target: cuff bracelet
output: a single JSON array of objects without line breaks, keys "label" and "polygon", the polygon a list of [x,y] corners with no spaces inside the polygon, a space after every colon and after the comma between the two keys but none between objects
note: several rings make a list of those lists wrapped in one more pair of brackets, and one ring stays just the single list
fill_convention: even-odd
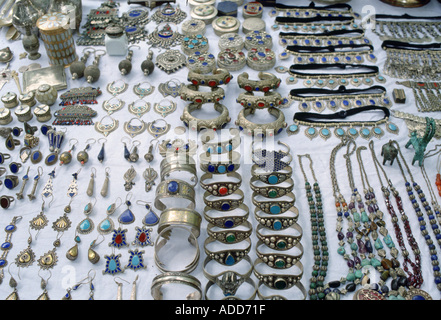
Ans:
[{"label": "cuff bracelet", "polygon": [[256,208],[254,212],[255,218],[258,223],[262,226],[275,231],[283,230],[291,226],[297,222],[299,214],[298,209],[294,206],[293,206],[282,215],[275,216],[273,215],[260,215],[261,211]]},{"label": "cuff bracelet", "polygon": [[216,87],[220,85],[225,85],[229,83],[234,76],[227,70],[222,68],[218,68],[214,70],[212,74],[204,74],[200,73],[196,70],[190,70],[187,77],[187,80],[196,86],[203,86]]},{"label": "cuff bracelet", "polygon": [[291,273],[289,274],[284,274],[272,273],[268,274],[259,272],[258,267],[260,265],[265,264],[261,259],[257,258],[254,263],[254,273],[258,280],[261,281],[269,287],[275,289],[281,290],[290,288],[300,281],[303,275],[303,266],[299,261],[295,265],[300,269],[301,273],[296,275]]},{"label": "cuff bracelet", "polygon": [[[293,191],[294,186],[294,182],[292,178],[287,179],[282,183],[275,185],[269,185],[259,186],[259,184],[254,182],[261,180],[257,177],[253,177],[250,181],[250,187],[253,192],[257,195],[258,194],[264,197],[272,198],[272,199],[281,197]],[[285,184],[285,186],[280,186],[281,184]]]},{"label": "cuff bracelet", "polygon": [[255,181],[259,180],[265,183],[272,185],[281,183],[291,178],[292,176],[292,167],[290,166],[289,165],[278,171],[266,172],[267,171],[258,170],[261,169],[258,165],[254,164],[251,169],[251,172],[252,178],[250,182],[252,183]]},{"label": "cuff bracelet", "polygon": [[280,107],[284,100],[279,92],[272,91],[271,92],[267,92],[262,96],[261,94],[260,96],[256,95],[252,92],[246,92],[240,93],[236,101],[236,102],[240,104],[245,108],[259,109],[272,108]]},{"label": "cuff bracelet", "polygon": [[248,220],[244,223],[236,228],[243,227],[246,229],[222,229],[218,231],[214,231],[213,229],[218,228],[212,224],[208,224],[207,229],[207,234],[214,239],[226,244],[231,244],[240,242],[250,237],[252,233],[253,229],[251,224]]},{"label": "cuff bracelet", "polygon": [[184,208],[191,209],[195,209],[195,190],[191,185],[184,181],[176,179],[176,180],[169,179],[167,180],[161,181],[156,190],[155,203],[155,207],[160,210],[164,210],[167,209],[167,205],[166,205],[161,201],[165,199],[170,199],[173,204],[172,206],[176,208],[176,202],[180,199],[188,201],[188,205]]},{"label": "cuff bracelet", "polygon": [[[286,196],[290,198],[290,200],[282,200],[278,199],[277,201],[259,201],[255,198],[261,195],[254,192],[253,191],[252,197],[252,201],[255,206],[265,213],[277,215],[285,212],[291,208],[294,204],[295,200],[295,196],[292,192],[285,195]],[[267,199],[269,198],[264,198]]]},{"label": "cuff bracelet", "polygon": [[[256,229],[256,234],[257,238],[267,245],[269,248],[277,250],[286,250],[290,249],[295,246],[299,243],[302,237],[303,233],[302,229],[299,224],[295,223],[290,226],[297,234],[292,234],[290,235],[286,233],[283,234],[279,232],[271,232],[274,231],[264,227],[263,225],[259,224]],[[265,234],[261,231],[266,230]]]},{"label": "cuff bracelet", "polygon": [[265,137],[267,135],[272,136],[278,134],[283,131],[283,129],[287,127],[287,123],[285,122],[285,118],[284,114],[281,110],[274,108],[267,108],[269,114],[277,119],[273,122],[261,124],[254,123],[247,119],[246,117],[252,113],[254,113],[255,109],[249,108],[243,108],[239,113],[235,122],[241,131],[245,131],[248,135],[252,136],[256,135]]},{"label": "cuff bracelet", "polygon": [[163,300],[163,294],[161,290],[162,286],[169,284],[175,284],[173,283],[184,285],[191,287],[196,290],[192,294],[187,295],[186,300],[202,300],[202,290],[200,281],[196,278],[186,273],[180,272],[166,272],[168,273],[163,273],[155,277],[152,282],[151,290],[151,294],[154,300]]},{"label": "cuff bracelet", "polygon": [[265,252],[259,249],[262,246],[266,246],[260,239],[256,245],[256,251],[257,257],[271,268],[280,269],[286,269],[290,268],[296,264],[300,261],[304,253],[304,249],[301,243],[297,243],[295,247],[300,251],[297,255],[292,255],[288,254],[284,251]]},{"label": "cuff bracelet", "polygon": [[238,208],[234,209],[241,211],[241,214],[227,215],[222,211],[220,216],[215,217],[210,215],[210,211],[218,211],[206,206],[204,209],[204,217],[207,222],[219,228],[234,228],[244,223],[248,220],[249,214],[249,208],[245,204],[241,204]]},{"label": "cuff bracelet", "polygon": [[[257,286],[253,279],[249,277],[242,281],[238,281],[235,277],[235,273],[230,273],[225,275],[225,280],[214,282],[210,280],[205,286],[204,295],[205,300],[211,300],[208,296],[208,292],[210,288],[214,285],[216,285],[222,290],[225,297],[220,300],[255,300],[257,292]],[[231,294],[231,288],[234,288],[236,292],[243,283],[248,283],[253,289],[251,294],[248,298],[244,299],[238,297],[234,295],[237,293]]]},{"label": "cuff bracelet", "polygon": [[225,92],[223,88],[219,87],[212,87],[210,91],[199,91],[197,86],[192,84],[188,84],[181,87],[180,96],[182,100],[191,102],[196,104],[215,103],[225,98]]},{"label": "cuff bracelet", "polygon": [[162,232],[165,228],[178,225],[179,226],[185,226],[189,227],[196,238],[198,238],[200,234],[200,229],[202,218],[200,214],[196,211],[191,209],[175,208],[171,208],[163,211],[161,214],[158,226],[158,234]]},{"label": "cuff bracelet", "polygon": [[[244,194],[242,190],[238,189],[233,193],[229,196],[233,195],[238,197],[219,197],[213,196],[210,192],[206,191],[203,196],[203,199],[206,206],[219,211],[229,211],[237,208],[244,203]],[[212,198],[216,198],[213,201]]]},{"label": "cuff bracelet", "polygon": [[246,248],[234,248],[230,245],[226,245],[228,248],[224,250],[212,251],[208,248],[212,242],[218,242],[217,240],[211,237],[207,237],[204,243],[204,249],[207,256],[221,264],[227,266],[231,266],[236,264],[242,260],[243,258],[247,257],[251,249],[251,239],[249,238],[246,239],[241,243],[246,244]]},{"label": "cuff bracelet", "polygon": [[282,80],[272,73],[264,72],[260,71],[258,75],[259,80],[249,80],[249,74],[246,72],[241,73],[237,78],[237,82],[240,88],[245,90],[249,92],[255,91],[266,92],[279,88],[281,81]]},{"label": "cuff bracelet", "polygon": [[242,183],[242,178],[240,174],[236,172],[231,172],[222,176],[231,179],[235,179],[232,181],[214,181],[210,183],[207,183],[207,180],[213,180],[213,174],[209,173],[206,173],[201,176],[200,185],[203,189],[209,192],[215,196],[226,196],[231,194],[238,190]]},{"label": "cuff bracelet", "polygon": [[216,174],[221,174],[230,173],[234,172],[238,170],[240,166],[240,161],[241,155],[239,152],[233,151],[228,155],[228,159],[223,160],[219,159],[211,159],[214,157],[207,157],[207,155],[203,153],[200,154],[200,166],[201,170],[207,173]]},{"label": "cuff bracelet", "polygon": [[200,104],[192,103],[185,106],[183,113],[180,118],[184,123],[187,127],[194,131],[199,131],[203,129],[214,129],[218,130],[224,128],[231,120],[228,109],[227,107],[219,103],[214,103],[214,110],[220,114],[216,118],[208,119],[199,119],[190,114],[197,109],[201,109],[202,105]]}]

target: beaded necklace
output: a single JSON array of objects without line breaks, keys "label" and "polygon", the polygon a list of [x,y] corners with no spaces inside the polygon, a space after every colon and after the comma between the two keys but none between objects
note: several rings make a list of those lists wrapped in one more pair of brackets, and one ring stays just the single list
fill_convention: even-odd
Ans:
[{"label": "beaded necklace", "polygon": [[[409,220],[402,206],[402,200],[398,192],[395,188],[391,181],[387,176],[385,171],[382,167],[375,154],[373,141],[370,141],[369,146],[376,170],[381,186],[385,203],[393,224],[396,237],[404,260],[403,267],[404,271],[410,276],[407,279],[407,285],[419,288],[423,282],[421,267],[421,257],[419,247],[412,233],[410,226]],[[401,219],[403,222],[407,240],[413,252],[415,259],[415,263],[410,259],[408,251],[404,242],[404,237],[401,231],[401,229],[398,223],[399,219],[395,211],[389,196],[392,193],[395,199],[399,211],[402,217]],[[383,184],[381,177],[380,170],[388,182],[390,189]],[[409,265],[412,269],[412,273],[409,269]]]},{"label": "beaded necklace", "polygon": [[[327,269],[329,261],[329,256],[325,224],[323,210],[323,206],[320,189],[313,167],[313,163],[309,154],[299,155],[298,154],[299,164],[305,180],[305,188],[309,206],[311,226],[314,259],[312,275],[310,279],[310,287],[309,294],[311,300],[322,300],[325,298],[324,289],[324,281],[327,274]],[[301,161],[302,157],[307,157],[310,161],[310,168],[314,182],[312,188],[309,182]],[[315,201],[314,203],[314,198],[311,189],[314,189]]]},{"label": "beaded necklace", "polygon": [[[361,261],[357,253],[358,246],[354,241],[354,222],[350,215],[348,205],[343,195],[341,194],[336,175],[335,163],[337,151],[347,144],[349,140],[345,136],[340,144],[339,144],[332,150],[330,160],[330,171],[333,190],[333,194],[335,199],[335,204],[337,212],[337,227],[336,225],[337,236],[339,240],[339,247],[337,251],[344,259],[347,263],[349,270],[346,277],[336,281],[332,281],[325,285],[326,300],[338,300],[341,293],[342,294],[355,291],[356,286],[361,283],[361,278],[363,277]],[[348,221],[348,225],[346,235],[342,232],[343,228],[343,216]],[[350,245],[351,255],[347,254],[345,248],[345,237],[347,243]],[[351,282],[346,285],[345,289],[341,290],[337,289],[342,283],[346,283],[346,281]]]},{"label": "beaded necklace", "polygon": [[[404,287],[404,280],[399,280],[408,277],[401,267],[397,257],[399,253],[386,227],[386,223],[383,219],[383,213],[378,206],[374,190],[370,184],[368,178],[361,155],[361,151],[368,149],[363,146],[357,149],[357,159],[359,164],[366,202],[370,216],[370,224],[366,222],[364,225],[367,234],[371,234],[372,238],[374,241],[374,246],[377,251],[378,255],[382,258],[381,263],[383,270],[380,277],[383,284],[379,283],[381,287],[375,288],[384,294],[389,294],[389,288],[384,283],[389,277],[393,278],[391,285],[392,290],[396,290],[400,287]],[[378,235],[377,229],[379,226],[379,232],[383,237],[383,242],[390,250],[391,259],[386,258],[387,254],[383,244]],[[390,295],[390,299],[395,299],[396,295]],[[373,221],[377,218],[377,222]]]},{"label": "beaded necklace", "polygon": [[[441,276],[437,253],[437,251],[432,239],[426,227],[425,218],[413,192],[413,190],[416,192],[421,202],[428,217],[430,225],[435,236],[438,244],[441,248],[441,234],[439,226],[431,207],[427,200],[423,191],[419,185],[414,179],[402,153],[398,143],[396,141],[392,141],[395,145],[398,151],[398,155],[397,162],[405,182],[406,190],[407,191],[411,202],[419,221],[421,233],[425,240],[430,252],[431,258],[431,263],[435,279],[434,279],[437,289],[441,291]],[[411,183],[407,180],[401,161],[402,161],[410,177]]]}]

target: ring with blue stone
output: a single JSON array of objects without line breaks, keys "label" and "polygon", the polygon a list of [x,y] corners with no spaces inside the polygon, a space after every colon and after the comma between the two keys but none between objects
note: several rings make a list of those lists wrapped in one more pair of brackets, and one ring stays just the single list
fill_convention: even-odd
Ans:
[{"label": "ring with blue stone", "polygon": [[222,250],[211,251],[211,247],[214,246],[218,247],[219,242],[215,238],[207,237],[204,243],[204,249],[207,256],[221,264],[227,266],[232,266],[236,264],[246,257],[247,257],[251,249],[251,239],[249,238],[246,239],[237,245],[245,245],[245,247],[237,247],[234,245],[226,245],[222,244]]},{"label": "ring with blue stone", "polygon": [[277,231],[284,230],[290,227],[296,223],[298,219],[299,213],[298,209],[294,206],[287,211],[282,215],[275,216],[273,215],[263,213],[256,208],[254,212],[255,218],[258,223],[266,228]]},{"label": "ring with blue stone", "polygon": [[[233,210],[227,211],[228,213],[218,211],[211,208],[207,206],[205,207],[203,212],[205,220],[209,223],[220,228],[233,228],[238,226],[248,220],[249,214],[249,207],[242,203],[239,207]],[[213,214],[213,212],[221,213],[219,215]],[[235,211],[243,212],[240,214],[235,213]]]},{"label": "ring with blue stone", "polygon": [[4,183],[5,187],[11,190],[18,186],[19,181],[18,177],[14,175],[6,175],[4,181]]},{"label": "ring with blue stone", "polygon": [[213,196],[210,192],[206,191],[203,196],[203,199],[206,206],[215,210],[225,212],[233,210],[239,207],[243,204],[244,200],[244,194],[242,190],[238,189],[227,198],[223,197],[219,197]]},{"label": "ring with blue stone", "polygon": [[265,249],[266,245],[260,239],[256,245],[256,251],[257,257],[269,266],[269,267],[277,269],[286,269],[290,268],[301,260],[304,252],[304,249],[300,241],[291,249],[296,248],[298,252],[297,251],[295,255],[291,254],[287,254],[286,251],[273,251],[269,252]]},{"label": "ring with blue stone", "polygon": [[[195,209],[195,191],[193,186],[182,180],[174,179],[168,179],[161,182],[156,189],[155,201],[154,203],[155,207],[159,210],[164,210],[171,206],[176,207],[176,202],[186,202],[186,205],[181,204],[182,208]],[[168,205],[164,204],[167,203]]]},{"label": "ring with blue stone", "polygon": [[[300,225],[294,222],[290,227],[290,230],[285,229],[284,232],[275,231],[266,227],[261,224],[258,225],[256,229],[256,234],[257,238],[267,245],[271,249],[281,251],[290,249],[298,244],[302,240],[303,231]],[[290,231],[289,235],[287,231]]]},{"label": "ring with blue stone", "polygon": [[275,201],[269,198],[264,198],[266,200],[257,200],[258,196],[262,198],[259,194],[253,192],[252,197],[252,201],[255,206],[264,212],[270,214],[278,215],[283,213],[290,209],[294,205],[295,199],[295,195],[291,192],[283,196],[289,198],[289,200],[282,200],[278,199]]}]

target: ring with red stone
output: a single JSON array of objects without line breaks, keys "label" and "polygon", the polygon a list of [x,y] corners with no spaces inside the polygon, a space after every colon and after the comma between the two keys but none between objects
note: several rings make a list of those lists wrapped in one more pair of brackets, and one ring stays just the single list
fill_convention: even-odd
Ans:
[{"label": "ring with red stone", "polygon": [[228,70],[222,68],[218,68],[214,70],[212,74],[203,74],[197,71],[199,69],[190,70],[187,77],[187,80],[196,86],[203,86],[216,87],[220,85],[226,85],[232,80],[233,76]]},{"label": "ring with red stone", "polygon": [[225,92],[223,88],[219,87],[212,87],[210,91],[200,91],[198,87],[192,84],[187,84],[182,87],[180,92],[180,96],[182,100],[192,102],[197,104],[214,103],[224,99],[225,97]]},{"label": "ring with red stone", "polygon": [[245,72],[241,73],[237,78],[237,82],[240,88],[245,90],[249,92],[256,91],[267,92],[279,88],[282,80],[272,73],[260,71],[258,75],[259,80],[249,80],[249,74]]},{"label": "ring with red stone", "polygon": [[262,95],[256,95],[252,92],[247,92],[241,93],[237,99],[236,98],[236,102],[240,104],[246,108],[259,109],[272,108],[281,107],[284,100],[280,94],[280,93],[272,91],[273,92],[267,92]]},{"label": "ring with red stone", "polygon": [[4,195],[0,197],[0,206],[4,209],[8,209],[13,201],[15,200],[12,196]]},{"label": "ring with red stone", "polygon": [[210,193],[215,196],[225,196],[230,195],[240,188],[242,182],[242,178],[240,174],[236,172],[231,172],[224,175],[214,175],[210,173],[206,173],[201,176],[200,184],[202,188]]}]

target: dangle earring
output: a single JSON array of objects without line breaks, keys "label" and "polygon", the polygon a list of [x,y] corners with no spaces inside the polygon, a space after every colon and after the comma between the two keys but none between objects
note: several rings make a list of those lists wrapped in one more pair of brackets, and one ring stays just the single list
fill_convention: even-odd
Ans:
[{"label": "dangle earring", "polygon": [[82,285],[89,283],[90,291],[89,296],[89,300],[93,300],[93,295],[94,287],[92,282],[95,277],[96,274],[94,273],[93,277],[90,277],[90,272],[92,271],[96,272],[94,270],[90,270],[87,277],[83,279],[76,284],[71,288],[69,288],[66,290],[67,292],[62,298],[61,300],[72,300],[72,297],[71,292],[74,291],[78,290]]},{"label": "dangle earring", "polygon": [[125,172],[124,177],[123,177],[125,182],[124,185],[126,191],[130,191],[135,184],[133,181],[136,177],[137,173],[133,166],[132,166]]},{"label": "dangle earring", "polygon": [[[89,159],[89,155],[88,155],[87,151],[90,147],[92,143],[93,145],[96,141],[95,139],[91,138],[86,141],[86,146],[84,150],[79,152],[77,155],[77,160],[83,165],[87,163]],[[90,141],[92,142],[89,142]]]},{"label": "dangle earring", "polygon": [[153,52],[150,48],[148,51],[148,56],[147,54],[146,60],[143,61],[141,65],[141,69],[143,72],[145,77],[149,75],[154,71],[155,67],[155,65],[153,61]]},{"label": "dangle earring", "polygon": [[[43,198],[47,198],[51,197],[51,202],[49,203],[49,207],[53,201],[54,196],[53,195],[53,180],[55,177],[55,169],[48,174],[49,176],[49,178],[45,185],[41,194]],[[44,203],[43,204],[44,206]]]},{"label": "dangle earring", "polygon": [[106,197],[108,193],[110,177],[109,176],[110,168],[108,167],[106,167],[105,172],[105,177],[103,185],[100,193],[102,197]]},{"label": "dangle earring", "polygon": [[124,150],[123,155],[124,153],[124,158],[129,161],[130,157],[130,152],[127,146],[126,142],[123,141],[123,139],[125,138],[129,139],[126,137],[121,138],[121,141],[124,145]]},{"label": "dangle earring", "polygon": [[94,228],[94,224],[90,217],[91,212],[92,213],[94,206],[96,203],[96,198],[94,203],[90,202],[86,205],[83,212],[86,216],[86,218],[81,221],[78,225],[76,229],[77,229],[78,233],[83,234],[88,234],[92,232]]},{"label": "dangle earring", "polygon": [[132,62],[133,54],[133,50],[129,49],[132,47],[138,47],[139,50],[140,48],[140,47],[136,45],[133,45],[128,47],[128,54],[126,58],[119,63],[118,67],[122,76],[126,75],[130,73],[132,69]]},{"label": "dangle earring", "polygon": [[[43,291],[43,293],[36,299],[39,300],[50,300],[47,290],[47,286],[48,282],[51,277],[51,272],[47,280],[43,279],[44,278],[39,275],[41,279],[41,283],[40,286]],[[39,272],[40,274],[40,271]]]},{"label": "dangle earring", "polygon": [[[123,300],[122,289],[123,283],[121,282],[117,282],[115,277],[114,280],[117,285],[117,299],[115,300]],[[121,280],[125,281],[126,283],[130,283],[124,279],[117,277]]]},{"label": "dangle earring", "polygon": [[52,152],[46,157],[45,162],[45,164],[49,166],[55,164],[55,163],[58,159],[58,154],[60,150],[62,142],[64,141],[65,134],[66,130],[64,131],[56,131],[55,129],[52,129],[48,130],[47,135],[49,143],[49,150]]},{"label": "dangle earring", "polygon": [[157,139],[153,139],[152,141],[151,139],[150,145],[148,151],[144,156],[144,159],[149,163],[153,161],[154,159],[153,148],[154,150],[153,142],[156,141],[156,146],[158,145],[159,141]]},{"label": "dangle earring", "polygon": [[35,254],[31,247],[32,241],[32,236],[30,230],[28,230],[30,235],[28,239],[28,247],[22,251],[18,254],[15,260],[16,265],[20,268],[22,267],[26,268],[32,265],[35,260]]},{"label": "dangle earring", "polygon": [[81,241],[80,237],[76,234],[74,238],[75,245],[69,249],[66,253],[66,258],[70,260],[70,261],[74,261],[77,259],[79,252],[78,245]]},{"label": "dangle earring", "polygon": [[[72,76],[72,80],[80,79],[84,76],[84,72],[86,67],[85,65],[89,57],[92,52],[95,53],[96,50],[92,48],[88,47],[83,50],[83,57],[81,58],[77,61],[73,62],[70,66],[70,71]],[[88,49],[90,50],[92,51],[88,51]]]},{"label": "dangle earring", "polygon": [[[84,75],[86,79],[89,84],[92,83],[97,82],[100,77],[100,71],[99,67],[98,67],[101,56],[105,55],[107,53],[103,50],[96,50],[95,53],[95,58],[91,66],[86,67],[84,71]],[[101,51],[104,53],[97,55],[96,53],[97,51]]]},{"label": "dangle earring", "polygon": [[86,193],[89,197],[92,197],[94,193],[95,178],[96,174],[96,170],[93,166],[91,169],[91,176],[88,187]]},{"label": "dangle earring", "polygon": [[33,185],[31,191],[31,193],[27,195],[30,201],[34,200],[35,198],[35,194],[37,186],[43,172],[43,169],[40,165],[37,170],[37,175],[32,179],[34,180]]},{"label": "dangle earring", "polygon": [[[60,161],[60,166],[64,164],[69,164],[72,160],[72,152],[74,149],[76,144],[78,144],[78,140],[74,138],[73,138],[69,140],[70,149],[67,151],[62,152],[59,157]],[[73,144],[72,141],[75,141]]]},{"label": "dangle earring", "polygon": [[[17,289],[18,284],[14,277],[12,275],[9,269],[10,268],[10,264],[8,268],[8,273],[10,274],[11,278],[9,282],[9,286],[13,289],[13,292],[7,296],[6,300],[20,300]],[[18,273],[18,276],[20,279],[19,275]]]},{"label": "dangle earring", "polygon": [[159,218],[156,213],[152,210],[149,202],[141,201],[143,200],[139,200],[138,199],[137,204],[142,205],[144,205],[148,212],[142,221],[142,223],[146,226],[153,226],[159,223]]},{"label": "dangle earring", "polygon": [[104,161],[105,157],[105,148],[104,150],[105,143],[108,141],[104,138],[100,138],[99,140],[98,138],[98,142],[99,144],[101,140],[103,140],[105,141],[101,143],[101,148],[99,153],[98,154],[97,158],[100,163],[102,163]]},{"label": "dangle earring", "polygon": [[98,227],[97,228],[99,233],[103,235],[106,235],[110,233],[114,228],[114,223],[110,216],[122,205],[122,200],[119,196],[115,201],[115,202],[108,206],[106,210],[107,217],[99,223]]},{"label": "dangle earring", "polygon": [[132,194],[130,191],[126,196],[125,205],[126,203],[127,208],[118,218],[118,222],[122,224],[130,224],[134,222],[135,220],[135,216],[131,210],[130,209],[131,204],[130,200],[132,196]]},{"label": "dangle earring", "polygon": [[138,147],[141,143],[140,141],[136,140],[132,142],[132,149],[129,156],[129,161],[132,162],[137,162],[139,158],[138,151]]},{"label": "dangle earring", "polygon": [[150,165],[148,168],[146,168],[143,174],[144,179],[146,180],[145,183],[145,191],[148,192],[150,191],[155,184],[155,179],[157,178],[158,174]]},{"label": "dangle earring", "polygon": [[88,260],[93,264],[95,264],[99,262],[100,258],[100,255],[93,249],[97,246],[102,242],[104,241],[104,238],[102,234],[103,240],[98,243],[96,242],[98,238],[92,241],[92,242],[89,247],[88,252]]}]

